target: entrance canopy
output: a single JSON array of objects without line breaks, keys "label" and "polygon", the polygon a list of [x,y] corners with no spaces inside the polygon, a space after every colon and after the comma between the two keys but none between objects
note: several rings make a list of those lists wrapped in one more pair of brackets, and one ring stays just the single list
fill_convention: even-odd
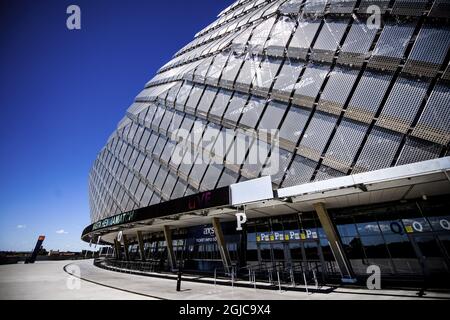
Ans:
[{"label": "entrance canopy", "polygon": [[138,230],[147,233],[163,231],[165,226],[172,228],[181,228],[211,223],[212,218],[218,218],[222,221],[230,221],[236,219],[235,214],[239,211],[245,211],[248,219],[304,212],[313,210],[313,204],[323,203],[326,208],[341,208],[420,198],[425,199],[430,196],[435,196],[450,193],[450,157],[437,159],[320,181],[270,191],[270,179],[264,177],[193,195],[168,201],[154,205],[119,214],[96,222],[85,228],[82,235],[82,240],[96,243],[99,236],[101,236],[100,243],[109,244],[113,242],[119,231],[134,236]]}]

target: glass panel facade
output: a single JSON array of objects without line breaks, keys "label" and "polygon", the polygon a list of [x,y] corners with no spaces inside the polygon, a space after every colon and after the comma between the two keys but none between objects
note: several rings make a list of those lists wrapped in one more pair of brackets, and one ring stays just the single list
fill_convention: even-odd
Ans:
[{"label": "glass panel facade", "polygon": [[[172,57],[137,96],[97,157],[88,176],[92,223],[113,215],[266,175],[271,175],[274,189],[293,186],[442,157],[450,155],[450,107],[448,54],[450,46],[450,32],[444,2],[415,0],[345,0],[293,0],[287,1],[243,0],[235,3]],[[402,202],[368,207],[335,209],[345,202],[336,201],[330,208],[346,253],[358,276],[366,276],[367,265],[375,264],[381,267],[383,274],[399,279],[448,274],[449,231],[448,226],[448,201],[426,193],[428,200],[412,201],[409,197],[420,197],[420,188],[429,189],[428,183],[407,190]],[[224,225],[230,255],[240,268],[252,263],[268,273],[272,270],[293,270],[313,281],[315,276],[340,276],[333,254],[315,213],[305,212],[303,204],[287,200],[280,206],[251,208],[247,229],[238,234]],[[172,222],[180,228],[174,232],[175,253],[186,255],[189,269],[208,272],[221,267],[220,255],[209,225],[185,228],[183,217]],[[158,232],[146,236],[149,259],[162,268],[168,268],[167,250],[163,235]],[[380,28],[370,28],[367,22],[369,6],[375,4],[383,11]],[[381,190],[372,197],[362,191],[357,200],[376,203],[378,198],[394,196]],[[273,172],[269,170],[273,155],[277,155],[280,165]],[[279,129],[279,136],[272,131],[267,134],[264,130]],[[283,281],[290,275],[281,274]]]}]

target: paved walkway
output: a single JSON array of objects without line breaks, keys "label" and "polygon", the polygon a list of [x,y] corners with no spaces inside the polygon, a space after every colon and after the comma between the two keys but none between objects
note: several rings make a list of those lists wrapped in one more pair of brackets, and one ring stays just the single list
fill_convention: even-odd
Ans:
[{"label": "paved walkway", "polygon": [[[59,261],[37,262],[33,264],[26,264],[4,265],[0,266],[0,299],[154,299],[208,300],[217,299],[229,300],[258,299],[328,300],[333,299],[407,299],[450,298],[450,294],[427,292],[425,298],[419,298],[416,291],[398,290],[377,290],[338,288],[328,293],[310,293],[294,291],[281,291],[225,286],[183,281],[181,292],[176,292],[176,280],[141,276],[115,272],[95,267],[92,260],[82,261]],[[68,274],[73,273],[81,277],[81,281]]]}]

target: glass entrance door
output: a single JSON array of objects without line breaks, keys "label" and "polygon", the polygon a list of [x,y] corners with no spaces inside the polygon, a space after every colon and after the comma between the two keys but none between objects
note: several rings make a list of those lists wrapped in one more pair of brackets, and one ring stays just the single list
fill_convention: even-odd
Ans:
[{"label": "glass entrance door", "polygon": [[324,259],[321,246],[318,240],[304,240],[302,241],[294,241],[289,243],[290,263],[292,267],[295,272],[305,272],[305,275],[310,278],[319,278],[324,279],[326,275],[324,265],[325,267]]},{"label": "glass entrance door", "polygon": [[448,234],[430,233],[416,234],[410,236],[413,246],[421,265],[424,274],[426,278],[444,275],[447,277],[450,270],[450,264],[447,249],[450,237]]}]

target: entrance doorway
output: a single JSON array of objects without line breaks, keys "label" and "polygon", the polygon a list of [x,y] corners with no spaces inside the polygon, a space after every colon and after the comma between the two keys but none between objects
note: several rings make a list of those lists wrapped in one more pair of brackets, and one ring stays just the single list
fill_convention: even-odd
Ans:
[{"label": "entrance doorway", "polygon": [[304,282],[303,273],[307,280],[325,281],[327,275],[323,253],[319,241],[315,239],[313,240],[283,241],[277,241],[262,243],[258,243],[258,257],[259,263],[263,268],[276,270],[284,272],[287,278],[294,276],[300,282]]},{"label": "entrance doorway", "polygon": [[425,233],[421,233],[409,234],[409,236],[415,252],[422,268],[425,278],[430,279],[444,277],[448,280],[450,269],[449,249],[450,235],[448,232],[435,233],[437,232],[427,232]]}]

